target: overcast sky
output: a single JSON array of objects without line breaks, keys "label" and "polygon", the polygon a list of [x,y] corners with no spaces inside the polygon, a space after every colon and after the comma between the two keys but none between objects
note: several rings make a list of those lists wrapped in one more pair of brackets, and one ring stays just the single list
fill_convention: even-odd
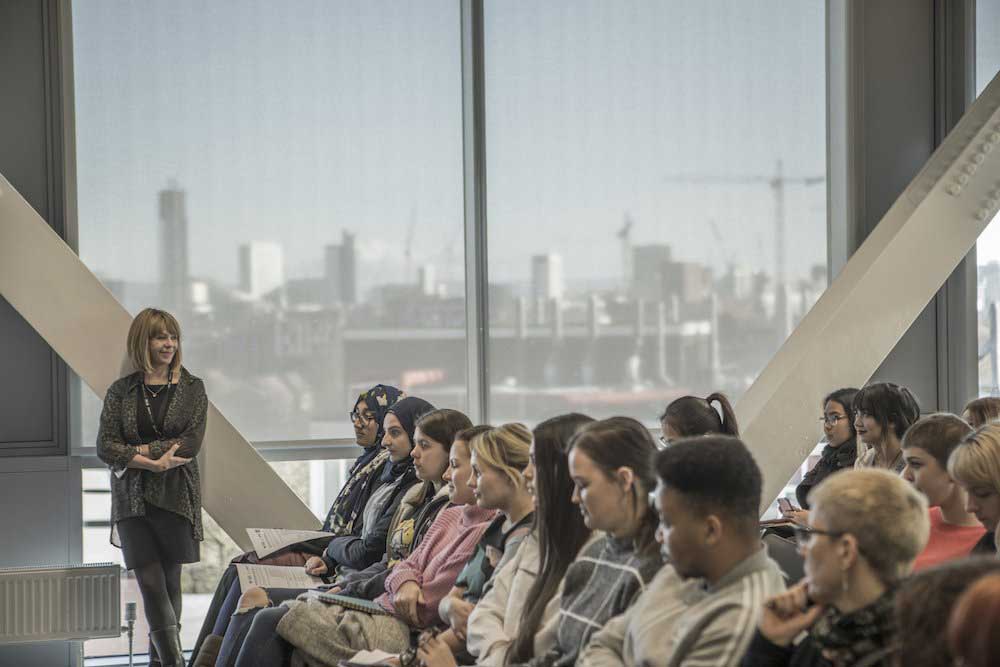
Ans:
[{"label": "overcast sky", "polygon": [[[187,191],[192,274],[236,284],[238,244],[254,239],[281,242],[290,278],[320,273],[323,244],[338,242],[343,228],[357,232],[365,285],[413,277],[419,263],[434,262],[442,279],[462,280],[462,175],[459,1],[398,2],[157,1],[85,0],[73,3],[81,253],[89,265],[105,275],[132,280],[155,279],[158,253],[156,193],[173,178]],[[568,282],[617,279],[623,270],[615,233],[630,213],[635,243],[671,243],[677,257],[721,267],[730,261],[750,269],[773,270],[775,199],[768,185],[752,180],[773,175],[779,159],[790,179],[825,175],[824,5],[823,0],[639,2],[546,1],[486,3],[488,211],[491,279],[500,281],[527,280],[531,253],[560,252]],[[825,187],[788,183],[785,200],[789,273],[798,277],[826,259]],[[692,186],[671,179],[687,174],[719,182]]]}]

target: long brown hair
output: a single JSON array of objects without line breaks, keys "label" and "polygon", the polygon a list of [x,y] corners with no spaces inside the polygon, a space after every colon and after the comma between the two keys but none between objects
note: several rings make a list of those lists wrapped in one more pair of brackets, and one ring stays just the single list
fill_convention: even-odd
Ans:
[{"label": "long brown hair", "polygon": [[633,471],[635,481],[631,489],[631,502],[633,513],[641,518],[639,529],[633,539],[637,553],[644,554],[650,550],[658,550],[655,534],[659,520],[657,514],[650,508],[648,499],[657,482],[652,460],[657,448],[647,428],[635,419],[620,416],[585,424],[573,437],[570,443],[570,450],[579,448],[609,479],[614,479],[616,472],[623,466]]},{"label": "long brown hair", "polygon": [[573,413],[555,417],[542,422],[533,430],[536,507],[534,525],[539,544],[539,571],[526,597],[529,602],[506,660],[506,664],[528,662],[534,655],[534,639],[542,624],[545,608],[558,589],[567,569],[591,534],[584,522],[582,514],[573,507],[571,499],[574,484],[569,472],[568,459],[569,442],[580,427],[595,420],[582,414]]}]

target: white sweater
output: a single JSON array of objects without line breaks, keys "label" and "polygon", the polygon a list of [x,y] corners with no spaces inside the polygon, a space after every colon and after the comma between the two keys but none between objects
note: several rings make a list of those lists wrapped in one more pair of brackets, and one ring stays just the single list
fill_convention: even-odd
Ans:
[{"label": "white sweater", "polygon": [[[477,657],[477,665],[495,667],[504,665],[507,652],[517,634],[527,601],[527,595],[538,574],[540,553],[536,533],[531,533],[523,541],[513,558],[494,573],[490,586],[469,617],[467,635],[467,648],[472,655]],[[560,596],[558,590],[546,606],[541,629],[536,635],[534,645],[535,655],[541,655],[554,646]]]}]

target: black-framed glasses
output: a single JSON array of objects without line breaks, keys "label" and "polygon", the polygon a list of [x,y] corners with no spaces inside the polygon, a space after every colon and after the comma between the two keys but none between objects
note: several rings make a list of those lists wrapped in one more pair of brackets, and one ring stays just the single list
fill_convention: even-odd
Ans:
[{"label": "black-framed glasses", "polygon": [[847,534],[847,531],[830,531],[822,530],[807,526],[794,526],[793,530],[798,547],[806,548],[810,544],[814,535],[822,535],[833,538],[837,538]]},{"label": "black-framed glasses", "polygon": [[376,416],[371,413],[360,413],[356,411],[349,412],[349,416],[352,422],[370,423],[376,421]]},{"label": "black-framed glasses", "polygon": [[849,419],[847,415],[832,414],[830,415],[825,415],[819,418],[819,421],[832,426],[835,426],[838,421],[842,419]]}]

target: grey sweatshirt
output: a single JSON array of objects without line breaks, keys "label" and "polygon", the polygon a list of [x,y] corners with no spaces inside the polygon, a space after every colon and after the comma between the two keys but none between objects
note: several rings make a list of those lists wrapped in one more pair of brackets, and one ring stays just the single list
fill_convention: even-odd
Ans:
[{"label": "grey sweatshirt", "polygon": [[682,579],[671,566],[665,566],[644,593],[628,611],[612,620],[593,636],[578,664],[583,667],[621,667],[626,665],[640,667],[719,667],[738,665],[755,631],[761,607],[767,598],[785,589],[785,584],[779,568],[763,548],[737,565],[712,587],[700,579]]}]

